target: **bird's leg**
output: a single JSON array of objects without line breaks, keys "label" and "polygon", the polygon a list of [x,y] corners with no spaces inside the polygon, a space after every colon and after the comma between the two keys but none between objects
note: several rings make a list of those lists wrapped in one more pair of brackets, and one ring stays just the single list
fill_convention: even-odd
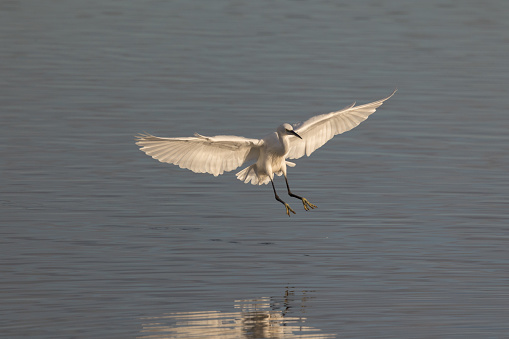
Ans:
[{"label": "bird's leg", "polygon": [[285,180],[288,191],[289,196],[296,198],[301,199],[302,202],[305,210],[307,211],[310,209],[318,208],[317,207],[317,206],[311,203],[305,198],[292,193],[290,189],[286,175],[285,176]]},{"label": "bird's leg", "polygon": [[291,212],[295,214],[296,214],[294,210],[285,202],[280,198],[276,192],[276,190],[272,179],[271,178],[271,182],[275,196],[275,199],[284,204],[286,208],[286,212],[289,217]]}]

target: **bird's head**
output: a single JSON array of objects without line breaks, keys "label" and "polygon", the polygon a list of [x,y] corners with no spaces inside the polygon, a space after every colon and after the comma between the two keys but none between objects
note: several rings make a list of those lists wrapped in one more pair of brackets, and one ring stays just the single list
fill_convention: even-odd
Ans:
[{"label": "bird's head", "polygon": [[303,138],[297,134],[293,129],[293,126],[287,123],[283,123],[285,124],[280,125],[277,130],[280,135],[292,135],[296,136],[301,139]]}]

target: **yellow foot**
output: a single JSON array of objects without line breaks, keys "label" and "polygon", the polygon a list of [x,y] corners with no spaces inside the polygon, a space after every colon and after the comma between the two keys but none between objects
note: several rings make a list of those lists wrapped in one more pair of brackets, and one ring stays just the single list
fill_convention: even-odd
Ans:
[{"label": "yellow foot", "polygon": [[302,197],[303,206],[304,204],[304,208],[307,212],[310,208],[311,209],[317,208],[317,206],[309,202],[307,199],[303,198]]},{"label": "yellow foot", "polygon": [[285,205],[286,209],[286,213],[289,217],[290,216],[290,212],[293,212],[291,213],[296,214],[296,213],[286,202]]}]

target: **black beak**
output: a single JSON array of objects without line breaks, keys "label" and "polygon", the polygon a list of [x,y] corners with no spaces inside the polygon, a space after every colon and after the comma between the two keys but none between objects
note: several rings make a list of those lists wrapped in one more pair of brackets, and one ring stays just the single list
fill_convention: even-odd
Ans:
[{"label": "black beak", "polygon": [[296,132],[292,130],[291,132],[290,130],[290,133],[296,136],[301,139],[302,139],[302,137],[296,133]]}]

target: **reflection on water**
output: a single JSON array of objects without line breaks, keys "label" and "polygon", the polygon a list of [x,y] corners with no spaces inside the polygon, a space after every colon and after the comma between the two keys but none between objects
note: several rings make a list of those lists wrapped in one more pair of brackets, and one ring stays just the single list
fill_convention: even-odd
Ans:
[{"label": "reflection on water", "polygon": [[[0,338],[111,338],[199,336],[214,331],[232,337],[310,337],[319,330],[349,338],[509,338],[509,121],[508,108],[509,1],[492,0],[368,1],[215,0],[145,1],[92,0],[39,1],[3,0],[0,9]],[[295,191],[310,197],[320,208],[316,214],[301,210],[289,219],[274,202],[271,185],[257,188],[242,184],[231,172],[216,178],[156,163],[139,152],[132,139],[140,130],[171,136],[231,134],[252,137],[263,135],[284,121],[293,123],[316,114],[330,112],[354,101],[374,101],[396,86],[399,94],[361,127],[334,139],[309,158],[300,159],[290,175]],[[302,303],[302,296],[280,293],[282,284],[309,287],[315,299]],[[233,300],[279,295],[245,302]],[[284,182],[278,180],[276,189],[286,190]]]},{"label": "reflection on water", "polygon": [[305,303],[309,297],[305,291],[298,295],[287,289],[283,298],[271,297],[264,297],[256,299],[236,300],[233,307],[238,310],[233,312],[204,311],[172,313],[161,316],[143,318],[143,324],[142,335],[138,338],[217,338],[244,338],[248,339],[265,338],[277,339],[282,338],[335,338],[335,334],[324,334],[318,329],[305,325],[306,318],[301,316],[289,316],[290,313],[304,313]]}]

